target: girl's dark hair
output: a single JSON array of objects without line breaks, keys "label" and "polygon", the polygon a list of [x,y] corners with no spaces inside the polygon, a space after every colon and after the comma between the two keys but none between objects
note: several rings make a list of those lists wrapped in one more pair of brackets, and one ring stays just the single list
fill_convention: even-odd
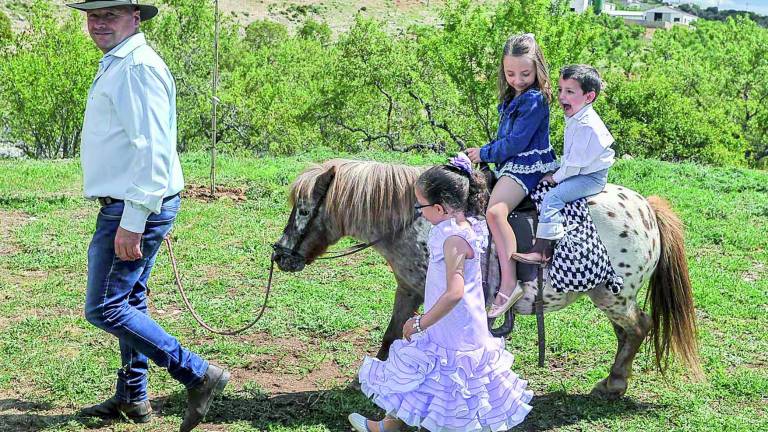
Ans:
[{"label": "girl's dark hair", "polygon": [[468,216],[482,216],[485,212],[488,200],[489,194],[484,174],[476,170],[471,175],[460,169],[448,164],[432,167],[423,173],[415,184],[430,204],[439,204],[457,211],[462,211]]}]

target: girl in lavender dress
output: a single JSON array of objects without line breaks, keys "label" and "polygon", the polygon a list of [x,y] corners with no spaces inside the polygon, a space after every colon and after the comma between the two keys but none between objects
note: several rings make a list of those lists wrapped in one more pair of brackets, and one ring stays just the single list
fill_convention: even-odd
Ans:
[{"label": "girl in lavender dress", "polygon": [[362,391],[387,413],[383,420],[371,421],[356,413],[349,415],[349,421],[357,432],[391,432],[400,430],[404,425],[423,428],[432,432],[505,431],[522,422],[531,409],[532,392],[526,389],[527,383],[510,370],[514,356],[504,349],[503,339],[493,337],[489,332],[483,292],[480,259],[488,241],[485,221],[469,217],[483,214],[488,192],[480,173],[473,173],[470,160],[462,153],[447,164],[431,168],[422,174],[415,185],[416,207],[433,226],[429,236],[430,259],[425,290],[424,314],[415,316],[406,322],[403,329],[404,339],[393,342],[386,362],[366,356],[358,374]]}]

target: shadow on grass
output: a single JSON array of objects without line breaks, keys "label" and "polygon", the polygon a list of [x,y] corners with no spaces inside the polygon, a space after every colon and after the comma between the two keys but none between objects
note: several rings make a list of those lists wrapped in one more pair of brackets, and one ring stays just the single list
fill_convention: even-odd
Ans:
[{"label": "shadow on grass", "polygon": [[[331,431],[350,431],[346,416],[352,412],[358,412],[370,418],[381,418],[383,412],[366,399],[359,390],[348,388],[336,390],[299,392],[268,396],[263,394],[247,395],[235,395],[227,394],[217,400],[206,419],[209,424],[223,424],[246,421],[258,430],[266,430],[278,424],[303,430],[312,426],[323,426]],[[534,397],[532,411],[523,423],[513,430],[543,431],[556,429],[586,421],[648,415],[665,407],[660,405],[643,403],[627,398],[611,401],[588,395],[554,392]],[[176,395],[165,400],[167,414],[182,415],[184,401]]]},{"label": "shadow on grass", "polygon": [[[204,423],[212,425],[222,425],[240,422],[250,423],[255,430],[266,430],[276,425],[303,430],[313,426],[321,426],[331,431],[350,431],[346,416],[353,411],[369,417],[380,418],[383,413],[356,390],[347,388],[319,391],[311,391],[269,395],[256,392],[227,393],[217,398],[207,416]],[[584,420],[595,421],[603,419],[650,414],[665,407],[660,405],[640,403],[629,398],[610,401],[587,395],[553,392],[533,398],[533,409],[525,421],[514,430],[545,431],[576,424]],[[71,427],[79,424],[85,429],[106,427],[112,422],[79,417],[77,413],[50,414],[51,405],[8,399],[0,401],[0,432],[35,432],[66,424]],[[151,401],[155,414],[160,417],[172,416],[181,419],[186,405],[186,395],[183,390],[164,397],[156,398]]]},{"label": "shadow on grass", "polygon": [[664,405],[650,404],[637,401],[631,398],[624,397],[617,400],[608,400],[587,394],[570,394],[562,392],[552,392],[539,396],[535,396],[532,402],[533,409],[524,422],[514,430],[543,431],[555,429],[578,423],[584,420],[594,421],[604,419],[639,416],[646,415],[664,409]]}]

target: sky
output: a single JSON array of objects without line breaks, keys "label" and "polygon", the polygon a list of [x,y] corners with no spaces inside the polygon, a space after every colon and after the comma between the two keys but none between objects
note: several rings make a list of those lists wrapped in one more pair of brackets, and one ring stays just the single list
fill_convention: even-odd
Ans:
[{"label": "sky", "polygon": [[679,4],[690,3],[694,3],[698,5],[702,8],[713,7],[718,7],[722,10],[727,10],[731,9],[736,10],[748,10],[763,15],[768,15],[768,0],[669,0],[672,4],[681,3]]}]

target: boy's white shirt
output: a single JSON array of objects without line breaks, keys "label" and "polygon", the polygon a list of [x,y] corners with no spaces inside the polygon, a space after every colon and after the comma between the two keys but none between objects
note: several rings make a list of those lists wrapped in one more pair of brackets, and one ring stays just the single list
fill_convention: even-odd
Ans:
[{"label": "boy's white shirt", "polygon": [[593,173],[610,167],[614,162],[614,150],[609,147],[614,143],[614,139],[601,119],[592,107],[592,104],[587,104],[578,112],[566,120],[566,126],[564,136],[564,150],[559,169],[553,175],[553,179],[558,183],[575,175]]}]

